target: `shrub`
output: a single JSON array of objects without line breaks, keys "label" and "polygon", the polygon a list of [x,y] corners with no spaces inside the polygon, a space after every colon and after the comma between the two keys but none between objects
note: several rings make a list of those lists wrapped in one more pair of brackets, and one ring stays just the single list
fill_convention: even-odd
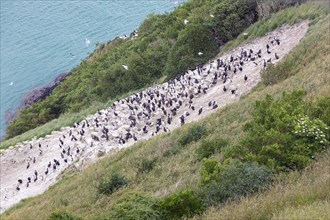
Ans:
[{"label": "shrub", "polygon": [[156,158],[149,159],[147,158],[142,158],[138,166],[138,173],[140,174],[150,172],[152,170],[156,163],[158,158],[154,157]]},{"label": "shrub", "polygon": [[164,219],[178,219],[182,217],[191,217],[195,214],[202,212],[204,208],[202,200],[200,198],[194,190],[184,190],[176,194],[173,194],[167,197],[161,201],[159,207],[161,212]]},{"label": "shrub", "polygon": [[193,126],[189,128],[187,132],[183,134],[181,138],[179,139],[179,143],[183,146],[185,146],[194,141],[197,141],[205,135],[206,135],[207,132],[205,127],[201,125],[193,125]]},{"label": "shrub", "polygon": [[144,193],[140,192],[130,192],[123,195],[118,201],[111,209],[107,215],[106,219],[127,220],[142,220],[146,219],[151,220],[156,220],[160,218],[160,214],[157,208],[158,200]]},{"label": "shrub", "polygon": [[214,139],[208,140],[203,140],[200,145],[196,151],[197,155],[197,159],[200,160],[204,158],[208,158],[209,157],[215,153],[220,151],[222,148],[227,146],[228,145],[228,141],[222,138],[218,138]]},{"label": "shrub", "polygon": [[269,95],[263,100],[256,102],[253,114],[253,120],[245,125],[244,129],[248,133],[242,142],[244,155],[241,155],[245,160],[254,161],[267,166],[277,171],[302,169],[312,161],[316,154],[324,150],[329,144],[329,136],[328,127],[320,120],[307,115],[308,111],[307,105],[303,100],[304,91],[296,91],[289,94],[283,93],[283,97],[276,101]]},{"label": "shrub", "polygon": [[75,217],[65,211],[58,211],[51,213],[51,214],[48,218],[48,220],[79,220],[82,218]]},{"label": "shrub", "polygon": [[115,173],[109,179],[105,179],[101,181],[98,187],[98,189],[99,193],[104,194],[110,195],[120,188],[121,188],[128,184],[128,181],[126,177],[119,174]]},{"label": "shrub", "polygon": [[272,173],[268,168],[264,166],[260,166],[252,163],[245,163],[232,161],[228,161],[223,164],[211,160],[207,160],[209,161],[204,161],[204,166],[201,171],[202,178],[201,183],[202,188],[201,189],[203,195],[204,201],[206,206],[215,205],[218,203],[226,201],[230,198],[234,198],[244,196],[248,194],[256,192],[260,187],[264,186],[270,182]]}]

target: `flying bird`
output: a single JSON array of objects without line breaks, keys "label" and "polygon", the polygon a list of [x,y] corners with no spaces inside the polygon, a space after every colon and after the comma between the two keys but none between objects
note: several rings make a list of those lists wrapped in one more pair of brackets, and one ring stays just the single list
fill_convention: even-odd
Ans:
[{"label": "flying bird", "polygon": [[200,56],[204,54],[201,52],[198,53],[199,57]]},{"label": "flying bird", "polygon": [[214,18],[214,15],[212,14],[210,14],[210,17]]},{"label": "flying bird", "polygon": [[186,18],[184,21],[185,26],[186,24],[187,26],[188,21],[189,22]]},{"label": "flying bird", "polygon": [[124,69],[125,68],[127,70],[128,70],[128,66],[126,65],[122,65]]}]

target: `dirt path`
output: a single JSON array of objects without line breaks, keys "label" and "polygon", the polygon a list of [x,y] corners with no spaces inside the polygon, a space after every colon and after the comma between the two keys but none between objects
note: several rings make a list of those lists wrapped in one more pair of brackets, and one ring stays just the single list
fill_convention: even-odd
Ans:
[{"label": "dirt path", "polygon": [[[165,131],[169,131],[181,126],[181,118],[183,114],[185,123],[198,120],[212,112],[238,99],[243,95],[248,93],[260,80],[260,71],[263,67],[263,60],[271,59],[272,64],[280,61],[292,48],[296,46],[308,30],[308,24],[306,21],[294,26],[284,26],[270,33],[263,37],[241,46],[215,59],[204,65],[199,75],[197,70],[188,72],[174,83],[166,83],[154,86],[130,98],[121,100],[114,106],[87,117],[86,119],[73,127],[66,127],[43,138],[36,140],[27,141],[2,151],[0,163],[0,214],[22,199],[40,194],[47,190],[49,186],[57,182],[61,173],[71,164],[81,171],[88,164],[97,160],[99,151],[108,152],[131,146],[138,140],[143,140]],[[252,56],[261,49],[261,58],[257,58],[253,61],[249,58],[244,59],[244,66],[236,65],[236,74],[233,70],[235,63],[238,64],[240,60],[229,62],[232,54],[234,59],[241,55],[242,48],[248,52],[253,49]],[[223,83],[224,66],[217,68],[217,59],[221,60],[231,66],[231,70],[227,70],[227,81]],[[270,44],[274,37],[280,38],[280,44]],[[189,103],[190,95],[194,96],[193,101],[194,111]],[[271,54],[266,52],[266,44],[270,45]],[[217,82],[213,84],[215,73],[217,74]],[[176,116],[171,112],[176,107]],[[168,124],[169,114],[172,119]],[[280,57],[275,59],[275,53]],[[234,95],[230,90],[236,90]],[[243,67],[242,72],[237,68]],[[245,82],[244,74],[248,77]],[[229,90],[223,91],[224,86]],[[142,107],[143,103],[149,107]],[[30,176],[31,182],[27,183]],[[23,183],[18,183],[19,178]],[[54,162],[55,158],[59,163]],[[202,111],[199,115],[200,108]]]}]

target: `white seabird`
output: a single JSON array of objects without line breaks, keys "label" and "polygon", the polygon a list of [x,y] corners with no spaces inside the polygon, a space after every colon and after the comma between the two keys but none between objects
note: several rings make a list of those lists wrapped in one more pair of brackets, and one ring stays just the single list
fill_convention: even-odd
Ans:
[{"label": "white seabird", "polygon": [[90,40],[86,37],[85,41],[86,45],[86,47],[88,47],[90,43]]}]

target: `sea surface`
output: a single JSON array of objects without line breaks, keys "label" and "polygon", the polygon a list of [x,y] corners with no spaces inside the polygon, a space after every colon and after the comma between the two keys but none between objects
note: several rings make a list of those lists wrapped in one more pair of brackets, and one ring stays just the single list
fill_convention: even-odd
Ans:
[{"label": "sea surface", "polygon": [[23,97],[31,90],[45,86],[61,73],[70,71],[73,67],[77,65],[93,51],[97,42],[106,42],[118,36],[128,35],[141,24],[148,14],[153,13],[159,14],[171,11],[184,1],[182,0],[113,0],[104,1],[70,0],[63,1],[55,0],[45,0],[41,1],[33,0],[28,1],[20,0],[0,0],[0,14],[1,20],[0,25],[1,35],[0,62],[1,104],[1,132],[0,137],[4,137],[6,125],[5,114],[8,110],[15,111],[20,104]]}]

